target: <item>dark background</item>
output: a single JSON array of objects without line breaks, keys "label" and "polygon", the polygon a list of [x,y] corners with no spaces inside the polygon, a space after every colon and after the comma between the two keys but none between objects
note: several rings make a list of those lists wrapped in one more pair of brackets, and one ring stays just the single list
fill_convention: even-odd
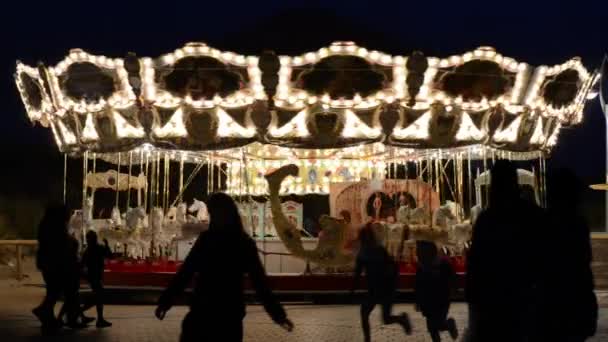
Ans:
[{"label": "dark background", "polygon": [[[608,49],[608,4],[604,1],[587,2],[531,1],[443,2],[439,1],[409,2],[316,1],[248,2],[223,1],[186,3],[172,2],[90,2],[70,3],[53,1],[3,3],[0,18],[1,51],[0,56],[0,143],[3,147],[0,156],[0,227],[20,230],[22,235],[30,235],[43,203],[53,198],[60,199],[62,191],[63,159],[56,150],[50,132],[29,123],[15,87],[13,77],[16,59],[32,65],[39,61],[52,65],[63,59],[70,48],[81,48],[91,53],[122,57],[130,50],[141,56],[154,57],[175,49],[190,41],[202,41],[217,48],[245,54],[258,54],[265,49],[272,49],[281,54],[298,54],[320,48],[336,40],[351,40],[362,46],[394,54],[408,54],[413,50],[422,50],[426,55],[445,56],[468,51],[482,45],[494,46],[500,53],[534,65],[561,63],[574,56],[581,56],[587,68],[599,68],[603,56]],[[588,184],[604,182],[606,162],[605,120],[596,99],[586,107],[583,124],[563,131],[548,166],[571,167]],[[594,229],[604,229],[605,193],[589,191],[585,194],[584,209]],[[77,170],[80,164],[72,163]]]}]

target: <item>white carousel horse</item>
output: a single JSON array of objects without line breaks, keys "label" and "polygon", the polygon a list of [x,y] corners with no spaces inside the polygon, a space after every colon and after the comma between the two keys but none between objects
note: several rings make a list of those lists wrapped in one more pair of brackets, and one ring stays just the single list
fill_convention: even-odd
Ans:
[{"label": "white carousel horse", "polygon": [[189,220],[187,221],[192,222],[198,222],[209,221],[209,216],[206,204],[204,202],[194,198],[193,203],[187,210],[191,213],[195,213],[196,211],[196,216],[188,215]]},{"label": "white carousel horse", "polygon": [[418,207],[409,210],[409,223],[412,224],[428,224],[429,219],[429,215],[425,207]]},{"label": "white carousel horse", "polygon": [[144,220],[146,217],[146,213],[143,207],[137,207],[135,208],[129,208],[125,215],[125,223],[124,227],[131,232],[144,227]]},{"label": "white carousel horse", "polygon": [[410,214],[411,210],[408,205],[401,205],[398,209],[396,214],[397,218],[397,222],[404,224],[408,224],[410,219]]},{"label": "white carousel horse", "polygon": [[451,201],[446,201],[446,203],[435,210],[433,214],[433,220],[432,225],[437,228],[447,229],[457,222],[456,211],[456,204]]},{"label": "white carousel horse", "polygon": [[455,246],[456,252],[462,252],[466,248],[467,248],[472,236],[472,227],[470,223],[466,222],[458,223],[452,225],[449,234],[449,239],[451,243]]}]

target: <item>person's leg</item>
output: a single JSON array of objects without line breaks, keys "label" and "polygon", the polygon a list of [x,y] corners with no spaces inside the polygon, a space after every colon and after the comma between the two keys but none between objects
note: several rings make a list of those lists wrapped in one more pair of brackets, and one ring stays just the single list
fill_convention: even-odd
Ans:
[{"label": "person's leg", "polygon": [[104,315],[104,290],[103,285],[100,279],[93,279],[91,282],[91,287],[95,301],[96,308],[97,312],[97,327],[108,327],[112,325],[111,323],[105,320]]},{"label": "person's leg", "polygon": [[371,333],[370,328],[369,317],[374,308],[376,304],[370,297],[362,303],[360,308],[361,320],[362,328],[364,336],[364,342],[371,342]]},{"label": "person's leg", "polygon": [[401,325],[407,335],[411,335],[411,325],[408,314],[404,312],[399,315],[392,315],[393,297],[391,296],[385,298],[382,302],[382,316],[384,324],[397,324]]}]

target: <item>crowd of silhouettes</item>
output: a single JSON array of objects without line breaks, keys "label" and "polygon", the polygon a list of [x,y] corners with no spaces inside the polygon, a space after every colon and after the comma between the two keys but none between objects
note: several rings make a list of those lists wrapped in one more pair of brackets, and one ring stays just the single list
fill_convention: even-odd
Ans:
[{"label": "crowd of silhouettes", "polygon": [[[548,175],[547,209],[540,208],[534,197],[519,187],[516,166],[511,161],[497,160],[492,167],[488,203],[475,222],[466,261],[465,296],[469,310],[469,320],[464,339],[468,342],[504,341],[509,342],[537,341],[580,342],[595,334],[598,316],[598,308],[590,264],[592,258],[589,227],[578,210],[583,186],[570,170],[555,170]],[[243,337],[243,320],[245,316],[244,275],[248,276],[258,298],[273,321],[289,332],[295,327],[271,289],[254,240],[245,231],[235,202],[227,194],[215,193],[207,201],[210,218],[209,229],[201,233],[181,267],[159,299],[155,314],[161,321],[186,287],[193,283],[194,289],[190,302],[190,309],[183,320],[180,341],[241,341]],[[97,327],[110,327],[103,314],[103,277],[104,259],[111,256],[107,241],[101,246],[94,231],[86,234],[87,248],[79,262],[78,241],[67,230],[68,213],[64,205],[49,206],[38,230],[37,264],[46,284],[46,295],[42,303],[32,311],[40,320],[44,331],[54,331],[63,324],[73,328],[81,328],[93,319],[83,315],[85,310],[97,306]],[[358,287],[361,276],[365,273],[366,291],[360,308],[361,324],[365,341],[371,341],[370,314],[377,305],[382,306],[382,319],[385,324],[399,324],[408,336],[413,332],[408,313],[392,314],[392,308],[397,298],[399,283],[399,266],[378,239],[374,226],[368,224],[359,231],[352,294]],[[455,320],[449,317],[450,304],[456,287],[456,275],[449,261],[441,255],[434,241],[416,241],[417,268],[415,278],[416,308],[426,318],[426,326],[433,342],[441,340],[441,332],[446,331],[455,340],[459,335]],[[82,269],[94,294],[81,308],[78,293]],[[65,305],[58,319],[54,315],[54,306],[63,295]]]}]

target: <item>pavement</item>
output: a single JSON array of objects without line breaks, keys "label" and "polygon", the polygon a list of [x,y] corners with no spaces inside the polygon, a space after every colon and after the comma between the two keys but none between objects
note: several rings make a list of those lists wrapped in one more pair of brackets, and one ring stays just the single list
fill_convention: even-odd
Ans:
[{"label": "pavement", "polygon": [[[177,306],[170,311],[164,321],[158,321],[154,316],[154,305],[106,305],[106,319],[114,323],[113,327],[106,329],[97,329],[93,326],[77,332],[67,330],[56,337],[41,337],[39,323],[31,313],[31,309],[39,304],[44,294],[41,277],[33,268],[26,273],[31,276],[20,282],[5,276],[0,269],[0,341],[89,341],[93,342],[112,341],[122,342],[139,341],[152,341],[157,342],[178,341],[181,321],[188,310],[183,306]],[[286,332],[272,322],[260,305],[249,305],[244,323],[244,341],[276,342],[291,341],[297,342],[307,341],[348,342],[363,341],[360,325],[358,305],[329,305],[287,304],[286,308],[289,316],[296,326],[292,333]],[[412,304],[399,304],[394,306],[394,312],[408,312],[414,328],[413,335],[406,337],[399,326],[385,326],[381,324],[379,307],[371,314],[372,341],[431,341],[427,334],[423,317],[415,311]],[[598,333],[591,341],[608,341],[608,292],[600,291],[598,297],[601,309]],[[450,314],[455,319],[461,332],[467,325],[467,309],[465,303],[453,303]],[[443,341],[452,341],[446,332],[443,336]],[[95,311],[91,310],[88,315],[95,316]]]},{"label": "pavement", "polygon": [[[88,328],[77,332],[67,330],[56,337],[40,337],[39,322],[30,314],[31,308],[38,304],[44,293],[43,288],[28,281],[0,280],[0,334],[2,341],[50,341],[54,340],[71,341],[153,341],[157,342],[178,340],[181,321],[187,310],[184,306],[174,307],[163,321],[157,321],[153,315],[154,305],[109,305],[106,309],[107,319],[113,323],[113,327],[105,329]],[[351,342],[363,340],[359,324],[358,307],[354,305],[300,305],[286,305],[289,316],[297,326],[292,333],[285,332],[270,320],[260,305],[249,305],[244,323],[244,341],[270,341],[274,342],[291,341],[320,341]],[[378,309],[372,313],[372,340],[377,341],[429,341],[422,316],[416,312],[411,304],[397,304],[394,312],[409,312],[414,328],[414,334],[407,338],[399,326],[383,326],[380,322],[380,313]],[[589,341],[608,341],[608,293],[603,292],[598,294],[602,308],[600,314],[600,327],[597,336]],[[462,303],[455,303],[450,313],[456,320],[461,331],[466,325],[466,306]],[[445,342],[451,340],[448,335],[443,334]],[[93,310],[89,315],[95,315]]]}]

